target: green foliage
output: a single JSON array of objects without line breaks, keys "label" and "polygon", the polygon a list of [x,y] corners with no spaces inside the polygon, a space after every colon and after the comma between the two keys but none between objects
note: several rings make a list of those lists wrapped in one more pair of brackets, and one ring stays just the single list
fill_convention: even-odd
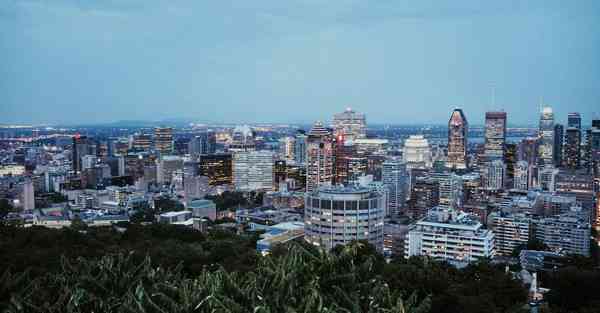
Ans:
[{"label": "green foliage", "polygon": [[242,192],[236,192],[226,191],[218,195],[209,195],[204,198],[212,200],[215,204],[218,211],[223,211],[233,209],[235,209],[240,206],[243,207],[249,205],[248,201]]},{"label": "green foliage", "polygon": [[518,257],[521,251],[524,250],[549,251],[549,247],[541,241],[533,238],[528,241],[526,245],[520,245],[516,247],[515,248],[512,254],[513,257]]},{"label": "green foliage", "polygon": [[[419,301],[415,294],[407,296],[398,291],[392,291],[381,278],[375,275],[372,269],[374,260],[368,256],[363,262],[358,262],[360,250],[351,246],[335,254],[330,254],[293,244],[283,256],[263,258],[253,271],[241,273],[218,268],[213,271],[206,270],[192,278],[185,276],[179,267],[171,268],[154,267],[149,257],[139,261],[129,255],[106,256],[97,260],[80,258],[73,262],[63,258],[60,271],[36,278],[29,284],[9,284],[8,297],[1,299],[6,312],[236,312],[317,312],[426,313],[430,307],[429,298]],[[19,280],[8,273],[3,276],[9,282]]]},{"label": "green foliage", "polygon": [[2,198],[1,200],[0,198],[0,218],[5,216],[9,213],[17,211],[16,210],[12,205],[8,199],[6,199]]},{"label": "green foliage", "polygon": [[600,307],[600,293],[598,293],[598,282],[600,282],[600,270],[596,269],[584,269],[573,267],[568,267],[544,275],[544,287],[549,288],[550,292],[546,296],[547,301],[549,302],[553,313],[588,313],[597,312]]}]

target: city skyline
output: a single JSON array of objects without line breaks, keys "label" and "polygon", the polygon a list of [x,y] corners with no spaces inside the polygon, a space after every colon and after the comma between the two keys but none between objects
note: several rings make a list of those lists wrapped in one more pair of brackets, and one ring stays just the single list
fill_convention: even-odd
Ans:
[{"label": "city skyline", "polygon": [[348,106],[366,114],[370,123],[394,124],[413,123],[444,124],[446,112],[457,106],[463,109],[473,124],[483,124],[484,112],[504,109],[508,114],[508,124],[527,124],[538,118],[541,96],[561,121],[571,112],[582,112],[584,124],[598,115],[599,72],[600,35],[593,30],[600,28],[600,5],[593,1],[566,3],[558,1],[506,2],[482,5],[475,1],[435,3],[421,2],[367,4],[357,1],[331,4],[297,1],[285,3],[269,2],[254,5],[218,3],[200,4],[186,1],[170,4],[154,1],[132,1],[127,4],[109,4],[94,1],[84,4],[74,1],[43,2],[27,0],[0,5],[0,44],[6,64],[0,73],[1,123],[97,124],[121,120],[153,120],[160,118],[186,118],[210,121],[310,123],[333,115]]}]

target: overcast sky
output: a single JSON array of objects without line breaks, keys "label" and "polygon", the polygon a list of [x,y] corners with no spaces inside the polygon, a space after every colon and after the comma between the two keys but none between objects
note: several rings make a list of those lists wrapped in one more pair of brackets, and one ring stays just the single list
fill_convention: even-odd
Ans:
[{"label": "overcast sky", "polygon": [[[454,106],[462,107],[471,123],[482,123],[485,110],[505,109],[511,124],[536,124],[541,98],[553,107],[560,122],[570,110],[582,112],[586,124],[600,112],[600,0],[489,1],[309,0],[236,1],[126,0],[0,0],[0,122],[49,123],[91,123],[121,120],[158,120],[168,118],[185,118],[210,121],[255,122],[307,122],[330,119],[332,114],[349,106],[367,114],[368,121],[374,123],[446,123]],[[495,86],[495,107],[492,103],[492,86]]]}]

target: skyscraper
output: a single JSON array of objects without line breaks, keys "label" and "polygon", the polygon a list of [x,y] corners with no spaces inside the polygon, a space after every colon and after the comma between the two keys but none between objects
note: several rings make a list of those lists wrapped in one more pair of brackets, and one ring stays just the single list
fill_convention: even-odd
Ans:
[{"label": "skyscraper", "polygon": [[334,115],[333,121],[334,135],[336,137],[342,136],[346,140],[351,140],[359,138],[366,138],[366,118],[364,114],[358,113],[354,111],[351,108],[347,108],[344,112],[340,113]]},{"label": "skyscraper", "polygon": [[82,163],[81,161],[83,156],[88,155],[95,155],[95,149],[93,141],[88,137],[77,134],[73,137],[72,152],[72,169],[77,172],[80,172],[82,169]]},{"label": "skyscraper", "polygon": [[265,191],[269,191],[273,190],[273,177],[274,157],[273,152],[262,150],[260,151],[245,151],[235,152],[233,156],[233,182],[236,189],[242,191],[254,191],[258,190]]},{"label": "skyscraper", "polygon": [[295,158],[295,154],[296,142],[295,137],[287,136],[279,140],[279,144],[280,154],[283,159],[290,160],[294,160]]},{"label": "skyscraper", "polygon": [[505,151],[506,134],[507,112],[486,112],[485,117],[485,148],[484,152],[486,160],[490,161],[492,160],[503,159]]},{"label": "skyscraper", "polygon": [[554,126],[554,116],[553,111],[551,107],[544,107],[541,113],[539,124],[538,137],[538,151],[539,155],[538,160],[538,165],[542,166],[553,165],[554,163],[554,139],[555,141],[554,134],[555,131]]},{"label": "skyscraper", "polygon": [[392,216],[397,217],[405,213],[407,193],[408,189],[408,182],[409,178],[407,173],[406,164],[398,160],[387,160],[382,165],[382,181],[384,185],[388,190],[388,195],[389,211]]},{"label": "skyscraper", "polygon": [[431,168],[432,164],[432,158],[431,147],[427,139],[426,139],[421,135],[412,135],[407,139],[405,140],[404,145],[402,151],[403,160],[409,168]]},{"label": "skyscraper", "polygon": [[581,130],[577,128],[573,127],[569,127],[566,131],[566,135],[565,137],[566,141],[564,149],[564,165],[569,168],[573,169],[577,169],[580,165],[581,153]]},{"label": "skyscraper", "polygon": [[562,124],[555,124],[554,129],[554,145],[553,149],[554,153],[554,164],[557,168],[558,167],[562,166],[563,158],[563,144],[564,132],[564,128]]},{"label": "skyscraper", "polygon": [[464,169],[468,167],[467,152],[468,130],[468,123],[465,115],[461,109],[455,109],[452,113],[448,125],[448,154],[447,167],[457,169]]},{"label": "skyscraper", "polygon": [[154,142],[156,151],[162,155],[168,155],[172,154],[173,150],[173,129],[169,127],[156,127],[154,130]]},{"label": "skyscraper", "polygon": [[35,197],[33,181],[30,179],[26,179],[24,183],[23,184],[23,188],[21,198],[22,208],[25,210],[33,210],[35,207]]},{"label": "skyscraper", "polygon": [[306,165],[307,171],[306,188],[307,192],[315,191],[320,185],[329,185],[332,183],[334,176],[334,140],[332,134],[328,129],[324,128],[321,122],[316,122],[308,135],[306,150]]},{"label": "skyscraper", "polygon": [[298,133],[295,138],[295,154],[294,156],[296,163],[302,164],[306,162],[306,152],[307,136],[303,133]]},{"label": "skyscraper", "polygon": [[581,117],[579,113],[575,112],[573,113],[569,113],[568,116],[568,122],[567,127],[570,128],[576,128],[580,130],[581,130]]},{"label": "skyscraper", "polygon": [[514,189],[521,190],[528,190],[529,188],[529,183],[530,179],[529,174],[529,164],[525,161],[518,161],[516,164],[514,174]]}]

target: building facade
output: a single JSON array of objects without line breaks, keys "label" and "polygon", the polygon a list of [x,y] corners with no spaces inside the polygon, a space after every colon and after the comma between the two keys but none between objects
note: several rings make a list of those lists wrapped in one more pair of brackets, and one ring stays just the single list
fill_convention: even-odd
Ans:
[{"label": "building facade", "polygon": [[455,109],[452,113],[448,125],[448,154],[446,166],[449,168],[458,169],[466,169],[468,166],[467,145],[468,141],[468,122],[465,115],[461,109]]}]

